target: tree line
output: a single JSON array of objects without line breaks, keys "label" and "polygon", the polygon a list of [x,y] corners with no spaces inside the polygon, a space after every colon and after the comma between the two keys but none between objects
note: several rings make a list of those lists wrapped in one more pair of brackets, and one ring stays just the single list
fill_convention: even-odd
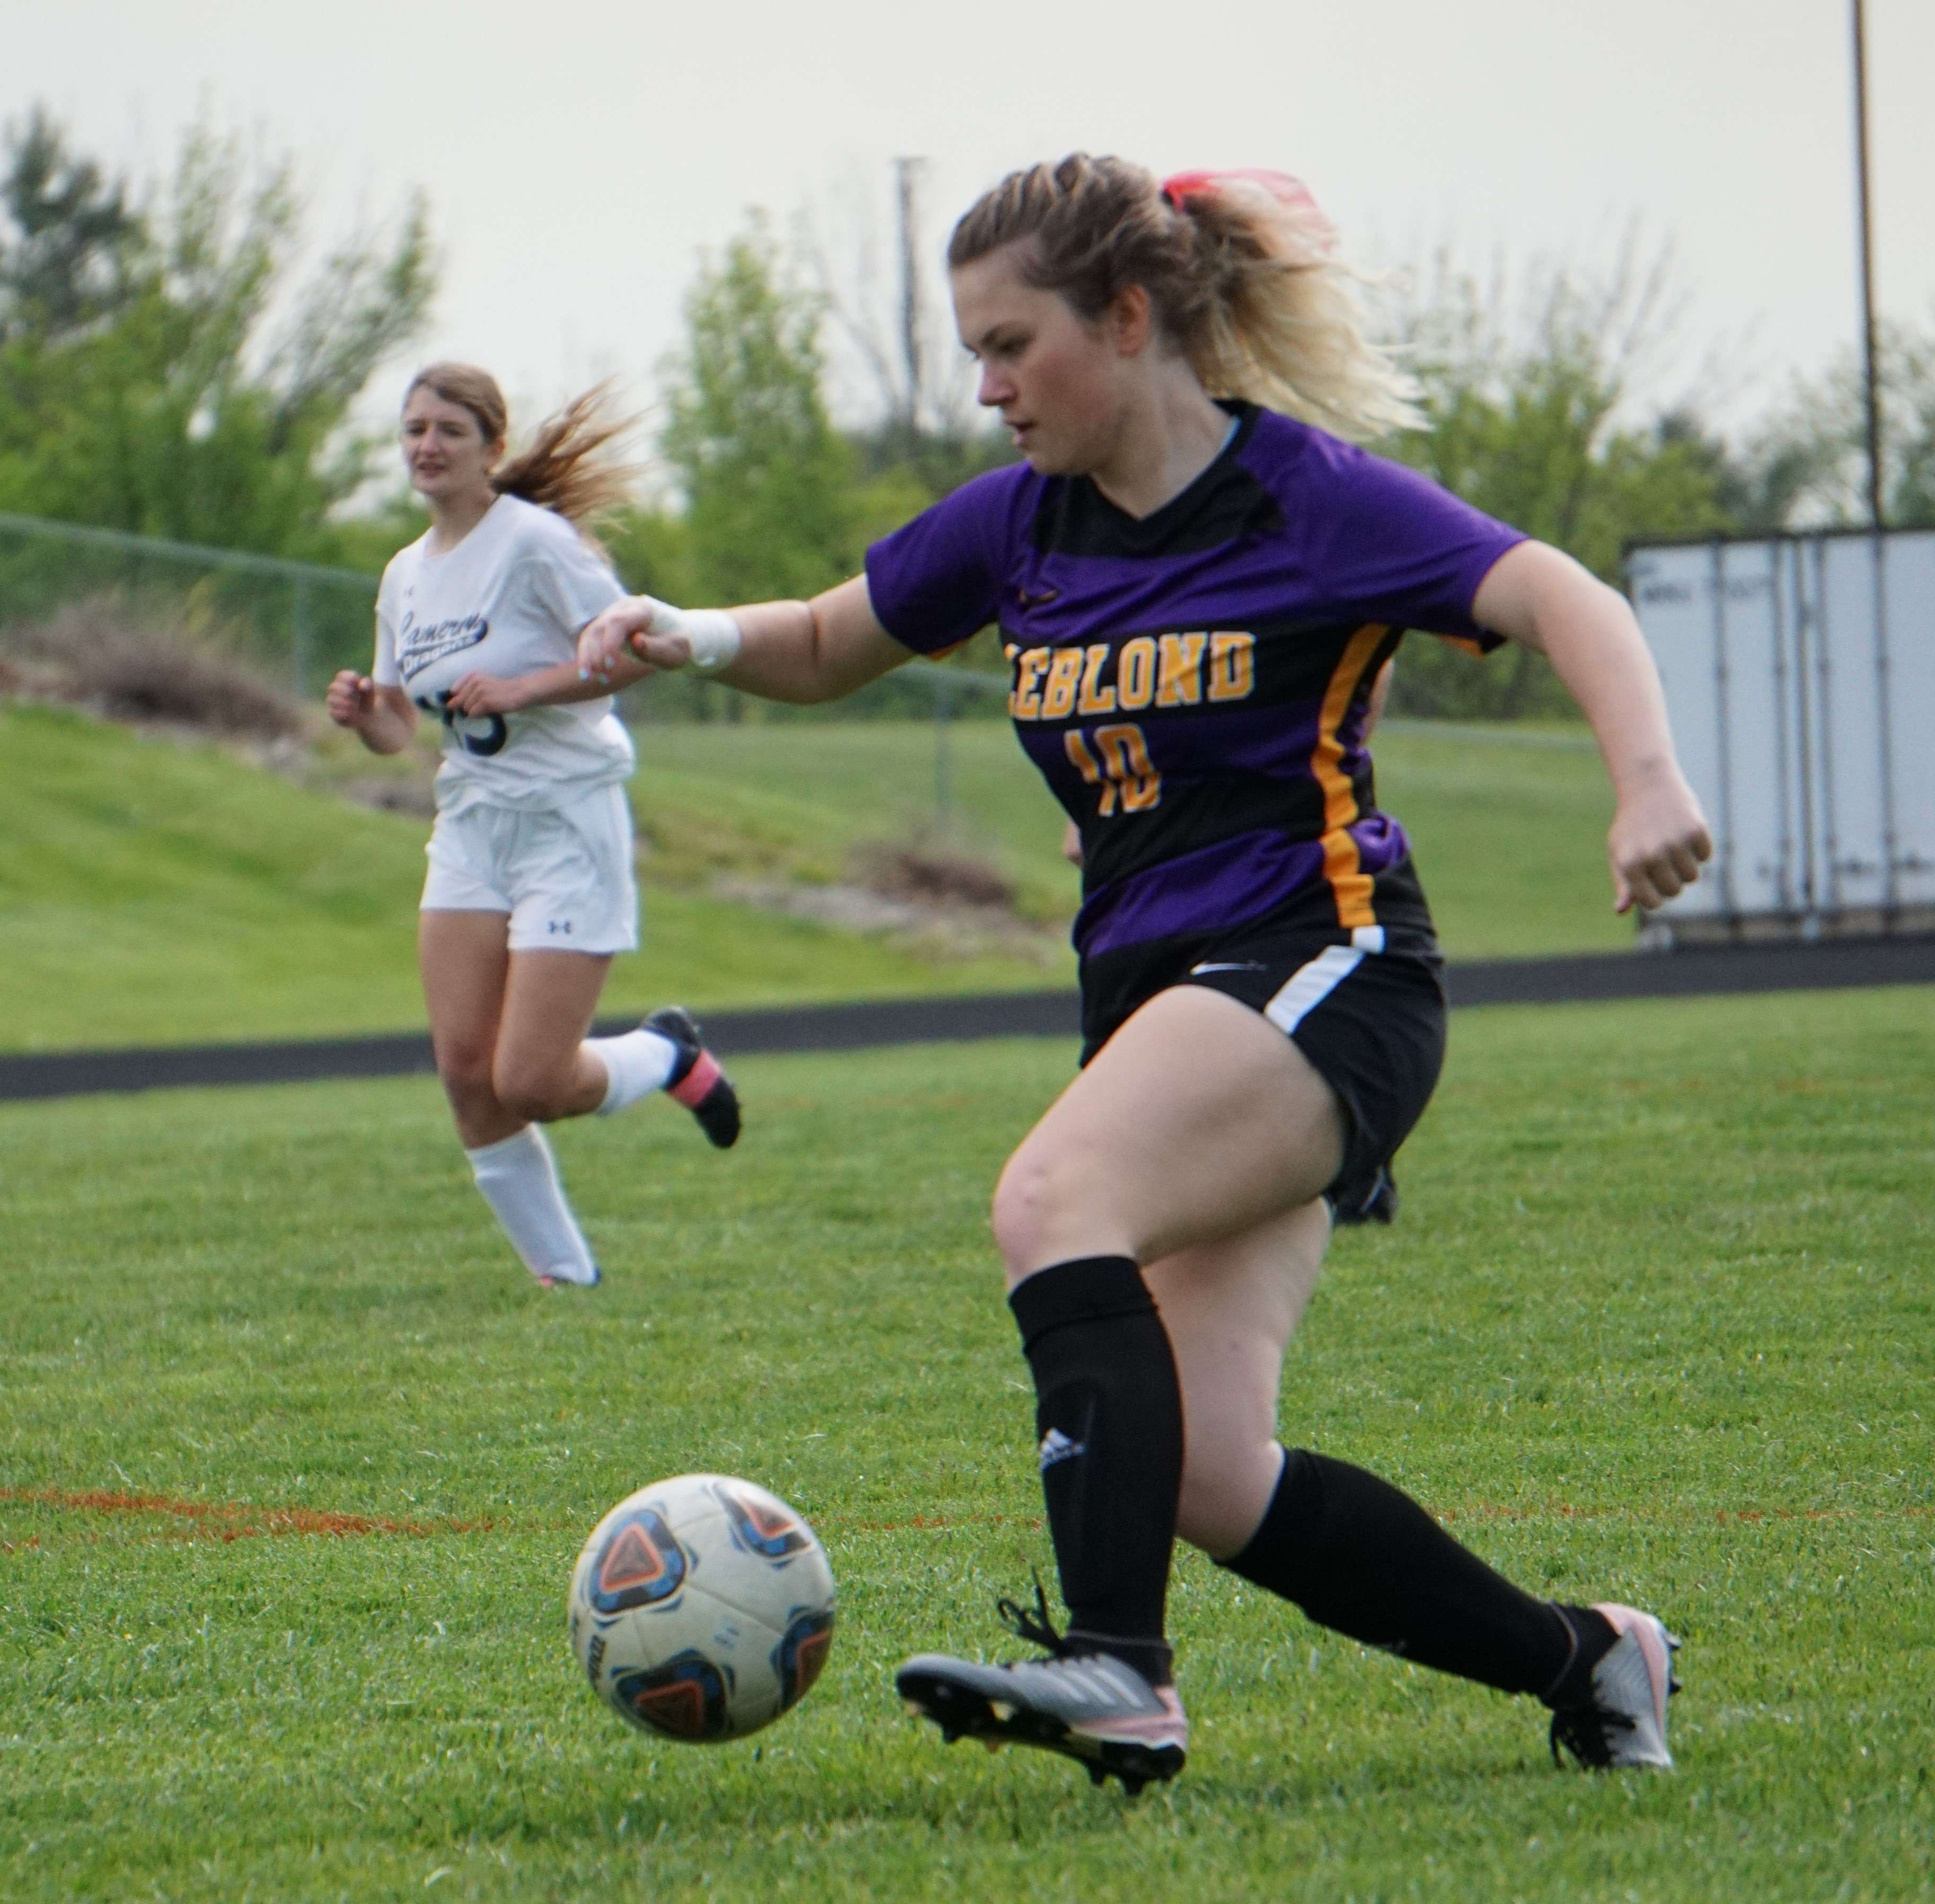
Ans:
[{"label": "tree line", "polygon": [[[421,336],[436,288],[439,264],[426,203],[417,195],[304,267],[303,206],[291,165],[247,159],[238,140],[192,129],[168,175],[136,188],[81,152],[44,110],[7,131],[0,183],[0,510],[375,570],[420,523],[412,499],[385,475],[388,433],[359,422],[358,406],[375,373]],[[1717,429],[1696,397],[1650,401],[1650,361],[1671,325],[1672,260],[1631,240],[1606,272],[1548,267],[1516,283],[1480,280],[1441,259],[1382,310],[1421,384],[1431,427],[1379,446],[1615,581],[1630,540],[1864,521],[1862,395],[1853,353],[1792,387],[1748,428]],[[600,534],[629,584],[680,599],[730,600],[806,594],[855,572],[868,542],[1009,453],[1000,436],[967,420],[890,412],[871,428],[837,421],[828,397],[827,331],[839,302],[755,213],[700,267],[685,301],[683,339],[663,366],[651,439],[652,496],[601,525]],[[1881,339],[1885,503],[1894,525],[1935,525],[1935,326],[1890,325]],[[1398,707],[1419,714],[1502,717],[1557,711],[1556,687],[1536,658],[1516,650],[1484,668],[1429,642],[1410,644],[1399,671]]]}]

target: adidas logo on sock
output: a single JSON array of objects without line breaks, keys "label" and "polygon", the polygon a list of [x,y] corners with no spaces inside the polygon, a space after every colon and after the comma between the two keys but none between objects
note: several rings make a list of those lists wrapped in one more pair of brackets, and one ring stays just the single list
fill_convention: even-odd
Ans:
[{"label": "adidas logo on sock", "polygon": [[1051,1428],[1043,1437],[1040,1447],[1040,1466],[1042,1472],[1061,1462],[1085,1454],[1085,1444],[1073,1441],[1058,1429]]}]

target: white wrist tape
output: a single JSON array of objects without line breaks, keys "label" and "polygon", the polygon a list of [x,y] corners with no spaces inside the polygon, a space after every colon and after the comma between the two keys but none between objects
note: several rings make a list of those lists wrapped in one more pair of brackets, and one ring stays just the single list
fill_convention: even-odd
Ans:
[{"label": "white wrist tape", "polygon": [[722,609],[702,609],[682,611],[677,632],[684,635],[691,649],[691,665],[702,671],[713,672],[730,665],[738,656],[743,640],[741,629],[731,613]]}]

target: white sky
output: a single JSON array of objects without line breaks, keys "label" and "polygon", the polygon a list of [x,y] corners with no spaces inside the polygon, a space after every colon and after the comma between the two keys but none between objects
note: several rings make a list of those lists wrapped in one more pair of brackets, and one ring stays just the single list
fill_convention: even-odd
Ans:
[{"label": "white sky", "polygon": [[[492,367],[516,397],[545,403],[608,372],[649,385],[700,249],[728,236],[747,205],[829,210],[862,180],[884,195],[894,154],[928,155],[935,252],[951,216],[1005,168],[1078,146],[1121,152],[1164,170],[1206,164],[1277,164],[1307,179],[1357,254],[1402,260],[1450,238],[1473,263],[1546,251],[1600,258],[1630,218],[1677,243],[1691,303],[1685,367],[1722,345],[1736,415],[1852,337],[1856,327],[1848,0],[1236,0],[942,8],[916,0],[334,0],[321,8],[249,0],[0,0],[0,119],[44,99],[86,149],[141,173],[167,163],[196,114],[296,155],[325,233],[360,206],[387,207],[413,183],[428,189],[448,267],[429,355],[460,355]],[[1922,96],[1935,67],[1935,3],[1869,0],[1879,296],[1885,312],[1935,315],[1935,125]]]}]

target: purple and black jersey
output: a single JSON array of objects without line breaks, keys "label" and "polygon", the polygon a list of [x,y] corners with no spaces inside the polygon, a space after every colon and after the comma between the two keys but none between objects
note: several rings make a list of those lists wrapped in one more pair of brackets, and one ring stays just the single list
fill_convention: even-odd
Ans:
[{"label": "purple and black jersey", "polygon": [[1231,442],[1188,488],[1145,519],[1120,511],[1086,478],[1046,477],[1021,464],[978,478],[869,550],[866,567],[874,611],[887,631],[916,652],[935,653],[997,622],[1011,668],[1010,709],[1023,745],[1082,832],[1085,898],[1073,937],[1085,961],[1147,943],[1224,928],[1321,901],[1325,922],[1345,932],[1384,925],[1429,940],[1429,916],[1404,869],[1409,848],[1401,827],[1377,809],[1363,723],[1373,683],[1408,628],[1487,650],[1499,642],[1471,620],[1472,598],[1493,563],[1523,537],[1411,471],[1277,413],[1231,403],[1239,424]]}]

